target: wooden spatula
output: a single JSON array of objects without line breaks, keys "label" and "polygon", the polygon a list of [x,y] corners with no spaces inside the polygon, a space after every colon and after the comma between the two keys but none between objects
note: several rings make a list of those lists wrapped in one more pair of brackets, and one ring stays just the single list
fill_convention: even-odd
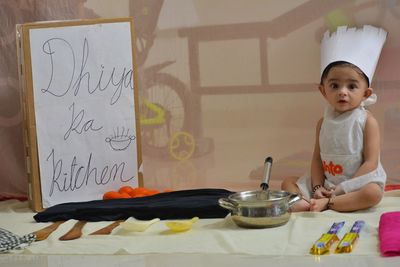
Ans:
[{"label": "wooden spatula", "polygon": [[78,221],[71,229],[70,231],[69,231],[58,239],[62,241],[72,240],[76,239],[82,236],[82,229],[87,222],[85,221]]},{"label": "wooden spatula", "polygon": [[65,221],[58,221],[44,228],[34,232],[33,233],[36,237],[36,241],[40,241],[44,240],[61,225]]},{"label": "wooden spatula", "polygon": [[117,221],[116,221],[103,228],[100,229],[90,234],[91,235],[107,235],[111,233],[113,229],[120,225],[124,220],[119,220]]}]

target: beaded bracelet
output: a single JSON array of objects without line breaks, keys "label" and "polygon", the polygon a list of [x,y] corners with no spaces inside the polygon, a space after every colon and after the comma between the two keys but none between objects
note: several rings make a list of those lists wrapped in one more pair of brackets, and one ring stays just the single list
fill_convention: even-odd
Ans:
[{"label": "beaded bracelet", "polygon": [[318,189],[322,187],[322,185],[315,185],[312,189],[312,193],[314,194]]},{"label": "beaded bracelet", "polygon": [[331,196],[328,200],[327,207],[327,209],[331,209],[334,204],[332,201],[332,200]]}]

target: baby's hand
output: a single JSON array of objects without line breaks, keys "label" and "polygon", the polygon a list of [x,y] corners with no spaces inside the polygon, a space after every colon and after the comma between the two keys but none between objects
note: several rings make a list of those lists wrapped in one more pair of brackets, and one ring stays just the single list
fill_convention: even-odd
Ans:
[{"label": "baby's hand", "polygon": [[336,196],[341,195],[345,193],[340,185],[339,185],[335,187],[334,194]]},{"label": "baby's hand", "polygon": [[313,196],[313,198],[317,199],[322,198],[330,198],[333,194],[334,190],[330,189],[329,190],[324,187],[319,187],[321,188],[318,188],[315,192]]}]

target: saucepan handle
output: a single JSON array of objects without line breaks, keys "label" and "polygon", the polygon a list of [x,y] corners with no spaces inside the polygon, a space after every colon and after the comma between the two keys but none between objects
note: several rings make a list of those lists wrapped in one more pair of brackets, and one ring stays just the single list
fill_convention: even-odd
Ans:
[{"label": "saucepan handle", "polygon": [[290,207],[295,203],[301,199],[301,196],[298,194],[292,194],[289,199],[288,206],[289,204],[289,208]]},{"label": "saucepan handle", "polygon": [[237,205],[233,202],[227,198],[220,198],[218,201],[220,206],[224,208],[229,210],[236,211],[237,209]]}]

